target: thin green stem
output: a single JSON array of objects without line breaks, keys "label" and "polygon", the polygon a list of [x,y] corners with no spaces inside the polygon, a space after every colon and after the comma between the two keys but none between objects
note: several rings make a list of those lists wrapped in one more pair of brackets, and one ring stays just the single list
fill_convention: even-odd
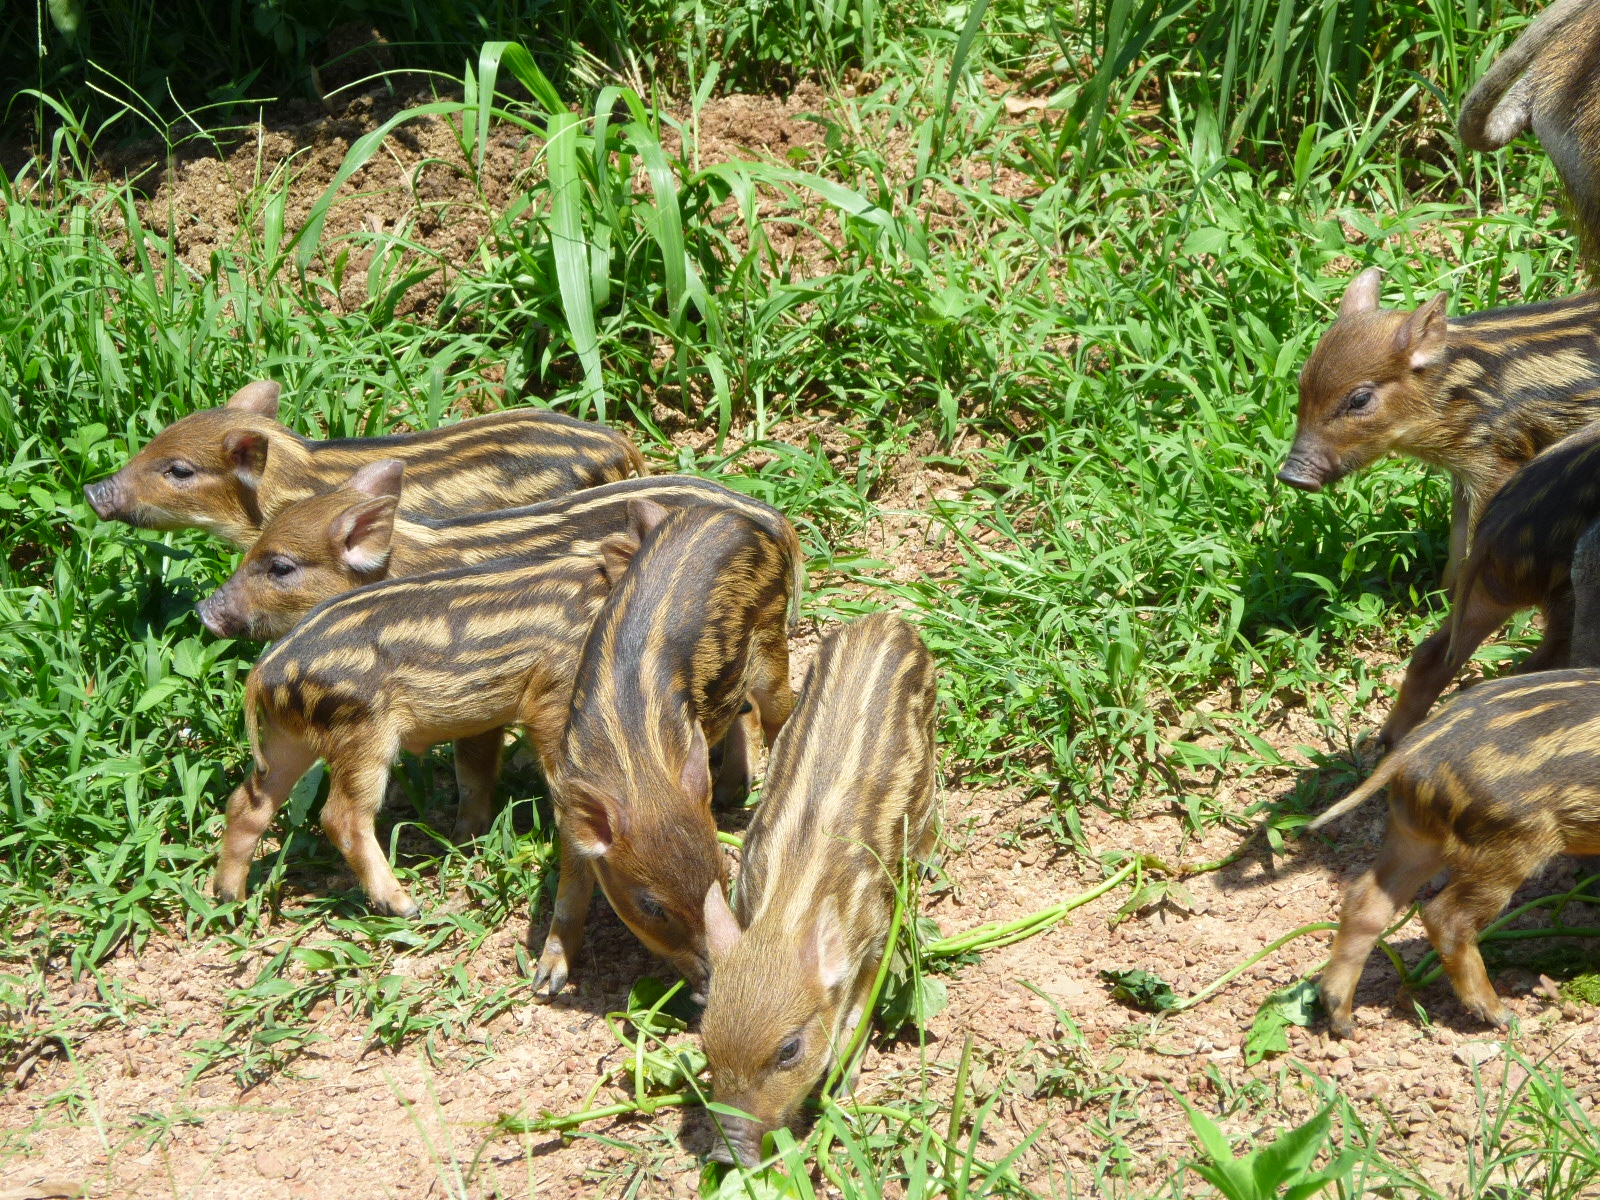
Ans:
[{"label": "thin green stem", "polygon": [[1172,1011],[1180,1011],[1196,1006],[1220,990],[1235,978],[1263,959],[1290,942],[1309,934],[1338,929],[1337,922],[1320,922],[1302,926],[1276,939],[1225,973],[1211,984],[1178,1004]]},{"label": "thin green stem", "polygon": [[837,1081],[850,1070],[856,1055],[864,1045],[870,1029],[873,1014],[887,978],[894,948],[904,916],[904,893],[897,888],[895,894],[895,903],[883,952],[873,984],[862,1010],[862,1014],[844,1053],[836,1061],[823,1088],[823,1095],[830,1095]]},{"label": "thin green stem", "polygon": [[[1486,927],[1479,935],[1479,942],[1566,936],[1590,937],[1599,935],[1584,932],[1562,933],[1555,930],[1569,927],[1555,926],[1523,931],[1505,931],[1505,926],[1531,911],[1544,908],[1560,908],[1571,902],[1592,899],[1585,890],[1599,879],[1600,875],[1578,882],[1570,891],[1537,898],[1509,911]],[[1429,949],[1409,974],[1402,972],[1402,981],[1410,988],[1419,989],[1438,977],[1437,950]],[[1422,978],[1423,971],[1428,971],[1426,978]]]},{"label": "thin green stem", "polygon": [[660,1108],[687,1106],[698,1102],[698,1097],[687,1093],[672,1093],[639,1101],[624,1101],[599,1108],[559,1116],[543,1117],[528,1121],[507,1122],[506,1131],[521,1133],[556,1132],[576,1127],[589,1122],[630,1114],[651,1115]]},{"label": "thin green stem", "polygon": [[1054,906],[1005,923],[993,922],[925,944],[922,948],[923,959],[955,957],[962,954],[1001,947],[1037,934],[1060,920],[1073,910],[1091,902],[1116,887],[1139,867],[1140,860],[1135,855],[1116,872],[1088,891]]}]

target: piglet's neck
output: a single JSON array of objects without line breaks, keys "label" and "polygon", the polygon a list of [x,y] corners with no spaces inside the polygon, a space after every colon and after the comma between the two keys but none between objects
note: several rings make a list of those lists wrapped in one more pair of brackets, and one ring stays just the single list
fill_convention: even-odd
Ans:
[{"label": "piglet's neck", "polygon": [[294,492],[294,498],[330,490],[349,476],[350,472],[347,468],[341,476],[319,463],[314,452],[315,444],[283,426],[271,423],[263,427],[269,446],[263,483],[279,496]]},{"label": "piglet's neck", "polygon": [[392,576],[403,576],[447,570],[464,564],[456,550],[443,541],[432,526],[397,516],[394,522],[387,572]]}]

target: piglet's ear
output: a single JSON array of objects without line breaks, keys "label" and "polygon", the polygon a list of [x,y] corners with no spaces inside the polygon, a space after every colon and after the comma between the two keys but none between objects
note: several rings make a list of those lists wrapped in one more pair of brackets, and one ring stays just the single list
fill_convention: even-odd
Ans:
[{"label": "piglet's ear", "polygon": [[1344,317],[1360,313],[1376,311],[1379,305],[1382,274],[1377,267],[1369,267],[1358,274],[1347,287],[1340,305],[1339,316]]},{"label": "piglet's ear", "polygon": [[246,412],[271,420],[276,420],[279,409],[280,385],[273,381],[259,380],[247,384],[236,392],[226,403],[226,408]]},{"label": "piglet's ear", "polygon": [[628,501],[628,510],[630,526],[641,540],[663,522],[669,514],[669,510],[657,502],[644,498],[635,498]]},{"label": "piglet's ear", "polygon": [[1445,309],[1448,293],[1441,290],[1416,310],[1408,315],[1394,335],[1394,350],[1406,358],[1412,370],[1421,370],[1437,363],[1445,351],[1448,333]]},{"label": "piglet's ear", "polygon": [[269,448],[269,440],[264,434],[251,430],[233,430],[224,435],[222,445],[224,457],[231,464],[235,476],[247,487],[253,489],[259,486],[265,470]]},{"label": "piglet's ear", "polygon": [[385,566],[390,553],[397,500],[392,496],[380,496],[351,504],[335,517],[329,527],[329,536],[335,554],[344,565],[357,572],[370,572]]},{"label": "piglet's ear", "polygon": [[615,588],[625,575],[639,549],[639,541],[632,531],[608,534],[598,545],[602,568],[611,587]]},{"label": "piglet's ear", "polygon": [[345,487],[373,496],[399,497],[401,493],[404,465],[400,459],[379,459],[362,467],[347,481]]},{"label": "piglet's ear", "polygon": [[720,883],[713,883],[708,889],[704,903],[704,911],[709,952],[713,959],[723,958],[732,951],[742,938],[743,933],[727,902]]},{"label": "piglet's ear", "polygon": [[708,747],[704,732],[698,720],[691,720],[691,733],[688,751],[680,772],[680,784],[685,795],[691,800],[710,805],[712,791]]},{"label": "piglet's ear", "polygon": [[605,800],[580,793],[574,793],[563,798],[560,807],[563,819],[560,826],[562,835],[579,855],[588,858],[604,857],[624,832],[625,819],[621,810]]},{"label": "piglet's ear", "polygon": [[626,507],[627,516],[626,527],[605,537],[598,546],[604,571],[611,586],[618,586],[639,550],[644,537],[666,518],[669,511],[659,504],[649,500],[636,498],[628,501]]},{"label": "piglet's ear", "polygon": [[848,952],[839,917],[837,903],[833,895],[825,897],[818,911],[813,933],[813,957],[818,981],[823,989],[830,990],[840,985],[848,972]]}]

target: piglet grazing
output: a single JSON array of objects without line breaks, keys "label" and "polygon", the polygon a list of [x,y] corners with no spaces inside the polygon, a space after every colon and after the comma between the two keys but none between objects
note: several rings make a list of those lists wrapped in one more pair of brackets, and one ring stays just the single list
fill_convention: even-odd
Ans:
[{"label": "piglet grazing", "polygon": [[701,1028],[716,1102],[744,1113],[745,1117],[717,1116],[723,1140],[711,1157],[751,1165],[760,1159],[763,1134],[791,1124],[860,1021],[882,952],[904,857],[926,857],[937,835],[934,819],[936,685],[933,661],[913,627],[894,615],[880,612],[830,634],[820,648],[790,719],[775,743],[759,808],[746,837],[734,911],[717,885],[707,892],[704,905],[713,978]]},{"label": "piglet grazing", "polygon": [[[534,986],[555,995],[564,986],[582,938],[596,882],[618,916],[650,950],[673,963],[697,992],[706,985],[707,957],[702,898],[727,877],[712,812],[713,801],[742,801],[747,789],[747,752],[740,713],[749,706],[757,712],[767,740],[774,739],[794,704],[788,678],[786,614],[797,575],[788,543],[742,512],[700,506],[668,513],[659,505],[636,500],[654,524],[592,625],[579,660],[566,729],[548,775],[561,841],[560,876],[551,925],[534,972]],[[709,748],[723,742],[723,757],[714,772]]]}]

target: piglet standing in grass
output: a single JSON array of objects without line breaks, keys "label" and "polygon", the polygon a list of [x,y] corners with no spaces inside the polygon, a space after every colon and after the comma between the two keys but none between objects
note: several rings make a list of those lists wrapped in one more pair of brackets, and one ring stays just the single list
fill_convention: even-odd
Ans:
[{"label": "piglet standing in grass", "polygon": [[1296,435],[1278,478],[1292,487],[1315,492],[1395,451],[1448,470],[1455,484],[1451,543],[1444,584],[1451,587],[1484,507],[1516,469],[1560,439],[1600,418],[1600,292],[1589,292],[1534,304],[1507,306],[1447,319],[1443,290],[1410,312],[1380,308],[1381,273],[1372,267],[1359,273],[1345,291],[1336,321],[1324,332],[1300,374]]},{"label": "piglet standing in grass", "polygon": [[419,432],[319,441],[304,438],[278,422],[280,388],[271,381],[255,381],[239,389],[223,406],[189,414],[162,430],[112,475],[85,487],[85,496],[99,518],[157,530],[199,528],[243,548],[252,545],[266,521],[287,504],[340,488],[355,472],[380,460],[395,459],[405,464],[406,488],[399,512],[410,517],[439,518],[532,503],[647,472],[640,452],[618,431],[561,414],[529,408],[505,410]]},{"label": "piglet standing in grass", "polygon": [[934,816],[936,687],[933,661],[914,628],[896,616],[880,612],[834,632],[823,642],[792,715],[774,745],[760,806],[746,838],[734,909],[716,885],[707,892],[704,905],[713,978],[701,1027],[716,1102],[746,1116],[716,1115],[721,1137],[712,1158],[751,1166],[760,1160],[763,1135],[794,1122],[801,1105],[837,1059],[862,1018],[881,956],[905,856],[926,857],[937,837]]},{"label": "piglet standing in grass", "polygon": [[1558,853],[1580,856],[1580,877],[1600,872],[1600,726],[1600,633],[1600,522],[1595,522],[1577,539],[1569,557],[1575,615],[1570,652],[1574,669],[1540,672],[1483,683],[1465,692],[1412,731],[1363,784],[1311,823],[1311,830],[1325,826],[1387,788],[1390,824],[1376,862],[1347,889],[1329,963],[1319,983],[1333,1033],[1344,1038],[1354,1031],[1353,1000],[1362,970],[1377,938],[1426,881],[1444,867],[1451,877],[1442,891],[1422,907],[1422,921],[1461,1001],[1471,1014],[1499,1027],[1508,1024],[1511,1014],[1490,985],[1477,940],[1525,880]]}]

